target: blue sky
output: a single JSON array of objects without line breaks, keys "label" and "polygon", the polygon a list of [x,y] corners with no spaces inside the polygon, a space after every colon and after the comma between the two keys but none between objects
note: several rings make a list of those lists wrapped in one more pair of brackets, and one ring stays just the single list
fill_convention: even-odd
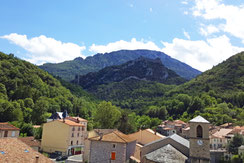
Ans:
[{"label": "blue sky", "polygon": [[73,59],[79,56],[85,58],[86,56],[123,49],[148,49],[162,51],[171,56],[186,63],[199,70],[204,71],[221,62],[231,56],[241,51],[244,51],[244,22],[242,21],[244,13],[244,3],[240,0],[231,1],[217,0],[109,0],[46,0],[3,0],[0,6],[0,20],[1,24],[0,29],[0,51],[7,53],[13,53],[18,57],[29,61],[37,65],[48,62],[56,63]]}]

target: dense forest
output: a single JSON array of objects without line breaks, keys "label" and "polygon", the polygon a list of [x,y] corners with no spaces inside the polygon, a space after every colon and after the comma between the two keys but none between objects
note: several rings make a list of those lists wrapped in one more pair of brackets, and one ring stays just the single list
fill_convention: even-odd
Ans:
[{"label": "dense forest", "polygon": [[[79,116],[89,120],[89,129],[96,128],[118,128],[125,132],[132,132],[137,130],[144,123],[144,127],[154,127],[161,122],[158,118],[149,119],[149,116],[140,116],[130,111],[120,109],[119,107],[113,105],[109,102],[102,101],[95,98],[80,87],[66,82],[60,79],[59,80],[36,66],[28,62],[18,59],[12,54],[7,55],[0,52],[0,122],[4,122],[8,121],[21,129],[21,135],[32,135],[36,132],[40,138],[40,131],[36,131],[31,127],[35,124],[43,124],[50,115],[54,112],[67,110],[69,115]],[[107,112],[102,111],[106,108]]]}]

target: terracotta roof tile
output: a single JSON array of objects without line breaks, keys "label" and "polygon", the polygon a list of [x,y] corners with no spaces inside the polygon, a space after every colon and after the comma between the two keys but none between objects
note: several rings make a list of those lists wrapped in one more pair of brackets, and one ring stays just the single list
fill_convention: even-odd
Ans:
[{"label": "terracotta roof tile", "polygon": [[222,138],[226,136],[231,132],[232,132],[232,129],[228,129],[222,128],[213,134],[212,135],[212,136]]},{"label": "terracotta roof tile", "polygon": [[100,139],[100,136],[94,137],[89,139],[89,140],[94,141],[102,141],[111,142],[124,143],[128,143],[136,140],[129,137],[129,136],[124,134],[121,132],[117,130],[110,133],[106,134],[105,133],[102,137],[102,139]]},{"label": "terracotta roof tile", "polygon": [[128,136],[133,139],[137,139],[137,142],[143,145],[151,142],[165,137],[165,136],[162,135],[156,132],[156,135],[155,132],[153,130],[149,129],[144,129],[146,130],[141,130],[137,132],[130,134]]},{"label": "terracotta roof tile", "polygon": [[174,123],[179,124],[187,124],[183,121],[179,120],[175,120]]},{"label": "terracotta roof tile", "polygon": [[[77,123],[73,121],[66,119],[65,118],[65,122],[62,121],[64,120],[57,120],[59,121],[71,126],[85,126],[79,123]],[[51,122],[52,122],[52,121],[51,120]],[[48,121],[48,123],[49,123],[49,122]]]},{"label": "terracotta roof tile", "polygon": [[40,147],[40,141],[39,141],[35,139],[33,138],[35,137],[19,137],[18,139],[25,143],[26,144],[31,147]]},{"label": "terracotta roof tile", "polygon": [[68,119],[72,121],[75,121],[76,123],[77,119],[81,122],[87,122],[87,120],[79,117],[68,117],[65,119]]},{"label": "terracotta roof tile", "polygon": [[20,129],[6,122],[7,123],[0,123],[0,130],[20,130]]},{"label": "terracotta roof tile", "polygon": [[1,152],[0,153],[0,162],[9,163],[27,163],[31,162],[32,163],[36,162],[36,156],[38,156],[38,162],[43,163],[53,163],[51,160],[40,153],[36,151],[21,141],[16,138],[1,138],[0,141],[0,151],[3,151]]}]

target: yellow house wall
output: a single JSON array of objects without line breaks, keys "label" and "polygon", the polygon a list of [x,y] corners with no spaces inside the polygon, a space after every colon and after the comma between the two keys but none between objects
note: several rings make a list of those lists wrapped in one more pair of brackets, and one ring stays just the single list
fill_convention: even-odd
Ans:
[{"label": "yellow house wall", "polygon": [[41,145],[41,149],[45,152],[51,153],[57,151],[66,152],[68,147],[70,132],[70,126],[63,123],[64,122],[56,121],[50,121],[52,122],[45,123],[43,126],[42,140]]}]

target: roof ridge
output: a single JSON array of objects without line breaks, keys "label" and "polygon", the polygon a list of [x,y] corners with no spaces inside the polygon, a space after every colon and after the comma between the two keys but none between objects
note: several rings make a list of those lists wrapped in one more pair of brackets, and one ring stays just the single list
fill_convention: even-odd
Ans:
[{"label": "roof ridge", "polygon": [[114,133],[121,139],[125,142],[127,142],[127,141],[115,132],[116,131],[122,133],[123,132],[118,131],[120,130],[116,130],[112,132],[113,133]]}]

